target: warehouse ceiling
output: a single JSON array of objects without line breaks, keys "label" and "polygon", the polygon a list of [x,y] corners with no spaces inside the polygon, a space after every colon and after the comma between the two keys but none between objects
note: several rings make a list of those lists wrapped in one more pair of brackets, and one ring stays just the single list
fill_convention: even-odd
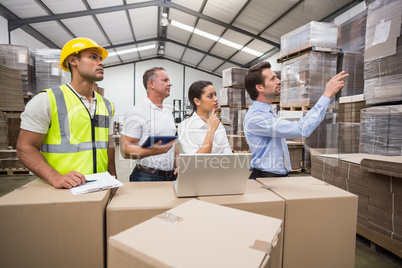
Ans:
[{"label": "warehouse ceiling", "polygon": [[10,32],[20,28],[50,48],[61,48],[68,40],[78,37],[89,37],[108,50],[110,54],[104,62],[106,66],[114,66],[157,58],[162,58],[220,76],[223,70],[230,67],[243,67],[247,68],[279,51],[281,36],[311,21],[330,21],[335,17],[362,1],[339,0],[172,0],[53,0],[0,0],[0,14],[7,19]]}]

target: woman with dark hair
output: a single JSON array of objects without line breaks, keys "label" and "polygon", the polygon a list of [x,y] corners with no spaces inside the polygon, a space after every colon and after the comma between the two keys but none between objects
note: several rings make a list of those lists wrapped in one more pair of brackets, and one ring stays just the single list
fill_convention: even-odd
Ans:
[{"label": "woman with dark hair", "polygon": [[193,108],[193,112],[189,118],[180,123],[178,130],[178,139],[185,153],[210,153],[225,154],[232,153],[232,151],[227,138],[225,129],[216,115],[216,110],[218,106],[218,100],[214,86],[210,81],[196,81],[189,87],[188,97]]}]

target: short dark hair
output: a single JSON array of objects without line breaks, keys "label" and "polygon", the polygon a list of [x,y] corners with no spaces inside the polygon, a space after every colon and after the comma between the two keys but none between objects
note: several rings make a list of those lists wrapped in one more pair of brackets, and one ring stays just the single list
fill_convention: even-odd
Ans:
[{"label": "short dark hair", "polygon": [[143,75],[143,84],[146,90],[148,90],[148,82],[151,81],[155,81],[155,80],[157,76],[156,71],[160,71],[161,70],[165,71],[166,70],[162,67],[154,67],[145,71]]},{"label": "short dark hair", "polygon": [[271,68],[271,64],[267,61],[263,61],[253,66],[246,72],[245,77],[245,85],[246,89],[252,100],[256,100],[259,94],[256,88],[256,85],[260,84],[264,84],[264,78],[262,74],[263,70],[269,68]]},{"label": "short dark hair", "polygon": [[210,85],[214,85],[213,84],[212,82],[203,80],[198,80],[200,81],[193,82],[189,89],[188,93],[188,97],[190,102],[193,107],[193,111],[197,111],[197,107],[194,101],[194,98],[201,99],[201,96],[204,92],[204,88]]},{"label": "short dark hair", "polygon": [[81,51],[74,53],[70,55],[66,58],[66,64],[69,71],[71,75],[71,81],[73,78],[73,73],[70,65],[68,59],[69,61],[70,56],[76,56],[80,61],[81,57]]}]

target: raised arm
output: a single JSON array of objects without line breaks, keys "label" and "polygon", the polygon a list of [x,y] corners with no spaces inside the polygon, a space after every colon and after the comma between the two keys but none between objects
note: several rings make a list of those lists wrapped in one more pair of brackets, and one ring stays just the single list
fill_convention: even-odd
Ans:
[{"label": "raised arm", "polygon": [[206,136],[203,143],[197,153],[211,153],[216,130],[219,126],[220,121],[216,114],[215,108],[214,108],[211,113],[207,121],[208,128]]}]

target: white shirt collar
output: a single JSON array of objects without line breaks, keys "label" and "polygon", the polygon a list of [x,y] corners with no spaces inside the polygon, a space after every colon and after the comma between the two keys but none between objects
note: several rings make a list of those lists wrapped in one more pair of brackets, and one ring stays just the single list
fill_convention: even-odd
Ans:
[{"label": "white shirt collar", "polygon": [[[71,84],[72,83],[69,83],[67,84],[69,88],[73,90],[73,92],[75,92],[80,98],[81,99],[86,100],[88,99],[84,96],[80,94],[75,90]],[[96,95],[97,94],[93,93],[93,97],[92,100],[97,100]]]},{"label": "white shirt collar", "polygon": [[151,108],[155,110],[159,110],[163,111],[165,110],[158,107],[147,97],[145,97],[145,100],[144,100],[147,105]]},{"label": "white shirt collar", "polygon": [[203,128],[208,127],[207,123],[202,120],[196,112],[194,112],[192,116],[189,118],[193,121],[192,125],[193,125],[200,129]]}]

